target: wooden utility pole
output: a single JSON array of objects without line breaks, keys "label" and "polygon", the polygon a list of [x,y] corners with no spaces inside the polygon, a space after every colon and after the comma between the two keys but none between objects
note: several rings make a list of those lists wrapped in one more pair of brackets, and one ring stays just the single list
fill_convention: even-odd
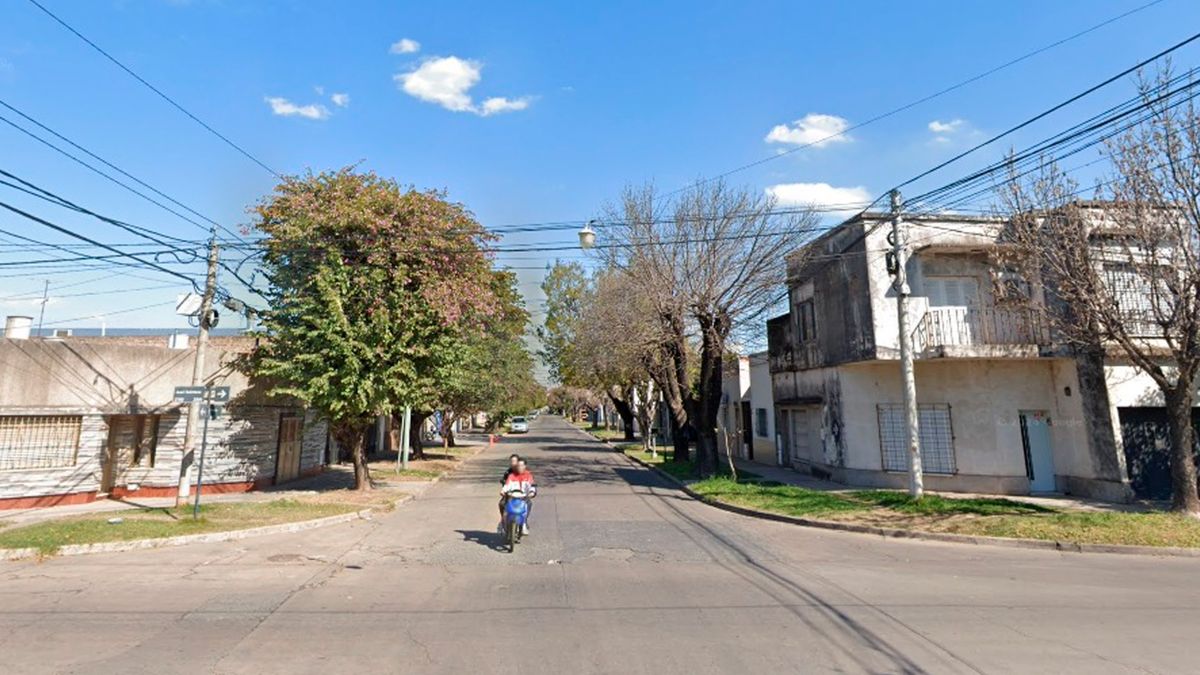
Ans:
[{"label": "wooden utility pole", "polygon": [[[196,351],[191,382],[192,386],[204,385],[206,351],[209,333],[212,323],[212,311],[217,284],[219,252],[214,228],[210,235],[205,286],[200,309]],[[180,470],[178,495],[176,501],[176,505],[189,496],[189,486],[188,473],[193,460],[197,428],[200,421],[201,406],[208,407],[208,401],[192,401],[189,405]]]},{"label": "wooden utility pole", "polygon": [[902,227],[902,200],[898,190],[892,190],[891,195],[891,239],[895,271],[893,285],[897,299],[897,304],[904,418],[907,439],[910,481],[909,490],[911,498],[918,499],[923,495],[923,478],[919,439],[919,419],[917,407],[913,349],[908,321],[908,298],[910,291],[906,278],[907,246],[907,233]]}]

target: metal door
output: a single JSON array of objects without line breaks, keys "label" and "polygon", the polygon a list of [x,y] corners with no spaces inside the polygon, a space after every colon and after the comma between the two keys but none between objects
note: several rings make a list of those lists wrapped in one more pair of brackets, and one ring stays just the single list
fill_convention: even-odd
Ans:
[{"label": "metal door", "polygon": [[791,421],[792,455],[793,459],[808,463],[816,463],[821,454],[819,444],[819,419],[812,408],[800,408],[791,411]]},{"label": "metal door", "polygon": [[302,418],[294,415],[285,415],[281,417],[278,437],[278,447],[275,483],[280,483],[295,479],[299,476],[302,444]]},{"label": "metal door", "polygon": [[1027,473],[1030,480],[1030,492],[1052,492],[1056,490],[1055,474],[1048,414],[1042,411],[1021,411],[1020,421]]}]

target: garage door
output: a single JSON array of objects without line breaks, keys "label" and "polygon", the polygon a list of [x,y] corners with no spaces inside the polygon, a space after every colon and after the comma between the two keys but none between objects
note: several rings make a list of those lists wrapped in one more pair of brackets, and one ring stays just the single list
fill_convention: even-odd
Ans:
[{"label": "garage door", "polygon": [[[1166,411],[1162,408],[1120,408],[1118,412],[1127,467],[1132,489],[1137,497],[1143,499],[1163,500],[1170,499],[1172,493],[1169,460],[1170,443]],[[1193,451],[1200,455],[1200,410],[1193,410],[1193,425],[1197,432],[1197,446]]]}]

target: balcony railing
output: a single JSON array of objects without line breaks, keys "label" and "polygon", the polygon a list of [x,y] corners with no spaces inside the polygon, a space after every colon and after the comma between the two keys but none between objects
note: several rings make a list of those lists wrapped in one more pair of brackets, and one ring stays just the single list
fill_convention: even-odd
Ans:
[{"label": "balcony railing", "polygon": [[777,372],[808,369],[818,367],[820,363],[820,351],[815,341],[796,345],[786,344],[777,351],[769,354],[769,367],[772,372]]},{"label": "balcony railing", "polygon": [[962,307],[930,309],[919,322],[913,334],[915,347],[919,351],[945,346],[1007,345],[1049,345],[1051,340],[1050,331],[1044,319],[1035,310]]}]

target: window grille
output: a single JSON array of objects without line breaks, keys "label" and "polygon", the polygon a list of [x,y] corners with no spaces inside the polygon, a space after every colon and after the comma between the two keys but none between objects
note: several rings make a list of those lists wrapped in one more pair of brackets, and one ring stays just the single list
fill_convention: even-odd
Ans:
[{"label": "window grille", "polygon": [[0,417],[0,470],[70,467],[75,465],[79,443],[82,420],[81,416],[36,415],[32,416],[9,415]]},{"label": "window grille", "polygon": [[755,412],[755,429],[758,436],[764,438],[768,436],[767,421],[767,410],[764,408],[757,408]]},{"label": "window grille", "polygon": [[[923,473],[952,474],[956,472],[950,406],[946,404],[919,404],[918,408],[919,440]],[[907,435],[904,424],[904,412],[902,404],[879,404],[877,408],[883,466],[885,471],[908,472]]]}]

